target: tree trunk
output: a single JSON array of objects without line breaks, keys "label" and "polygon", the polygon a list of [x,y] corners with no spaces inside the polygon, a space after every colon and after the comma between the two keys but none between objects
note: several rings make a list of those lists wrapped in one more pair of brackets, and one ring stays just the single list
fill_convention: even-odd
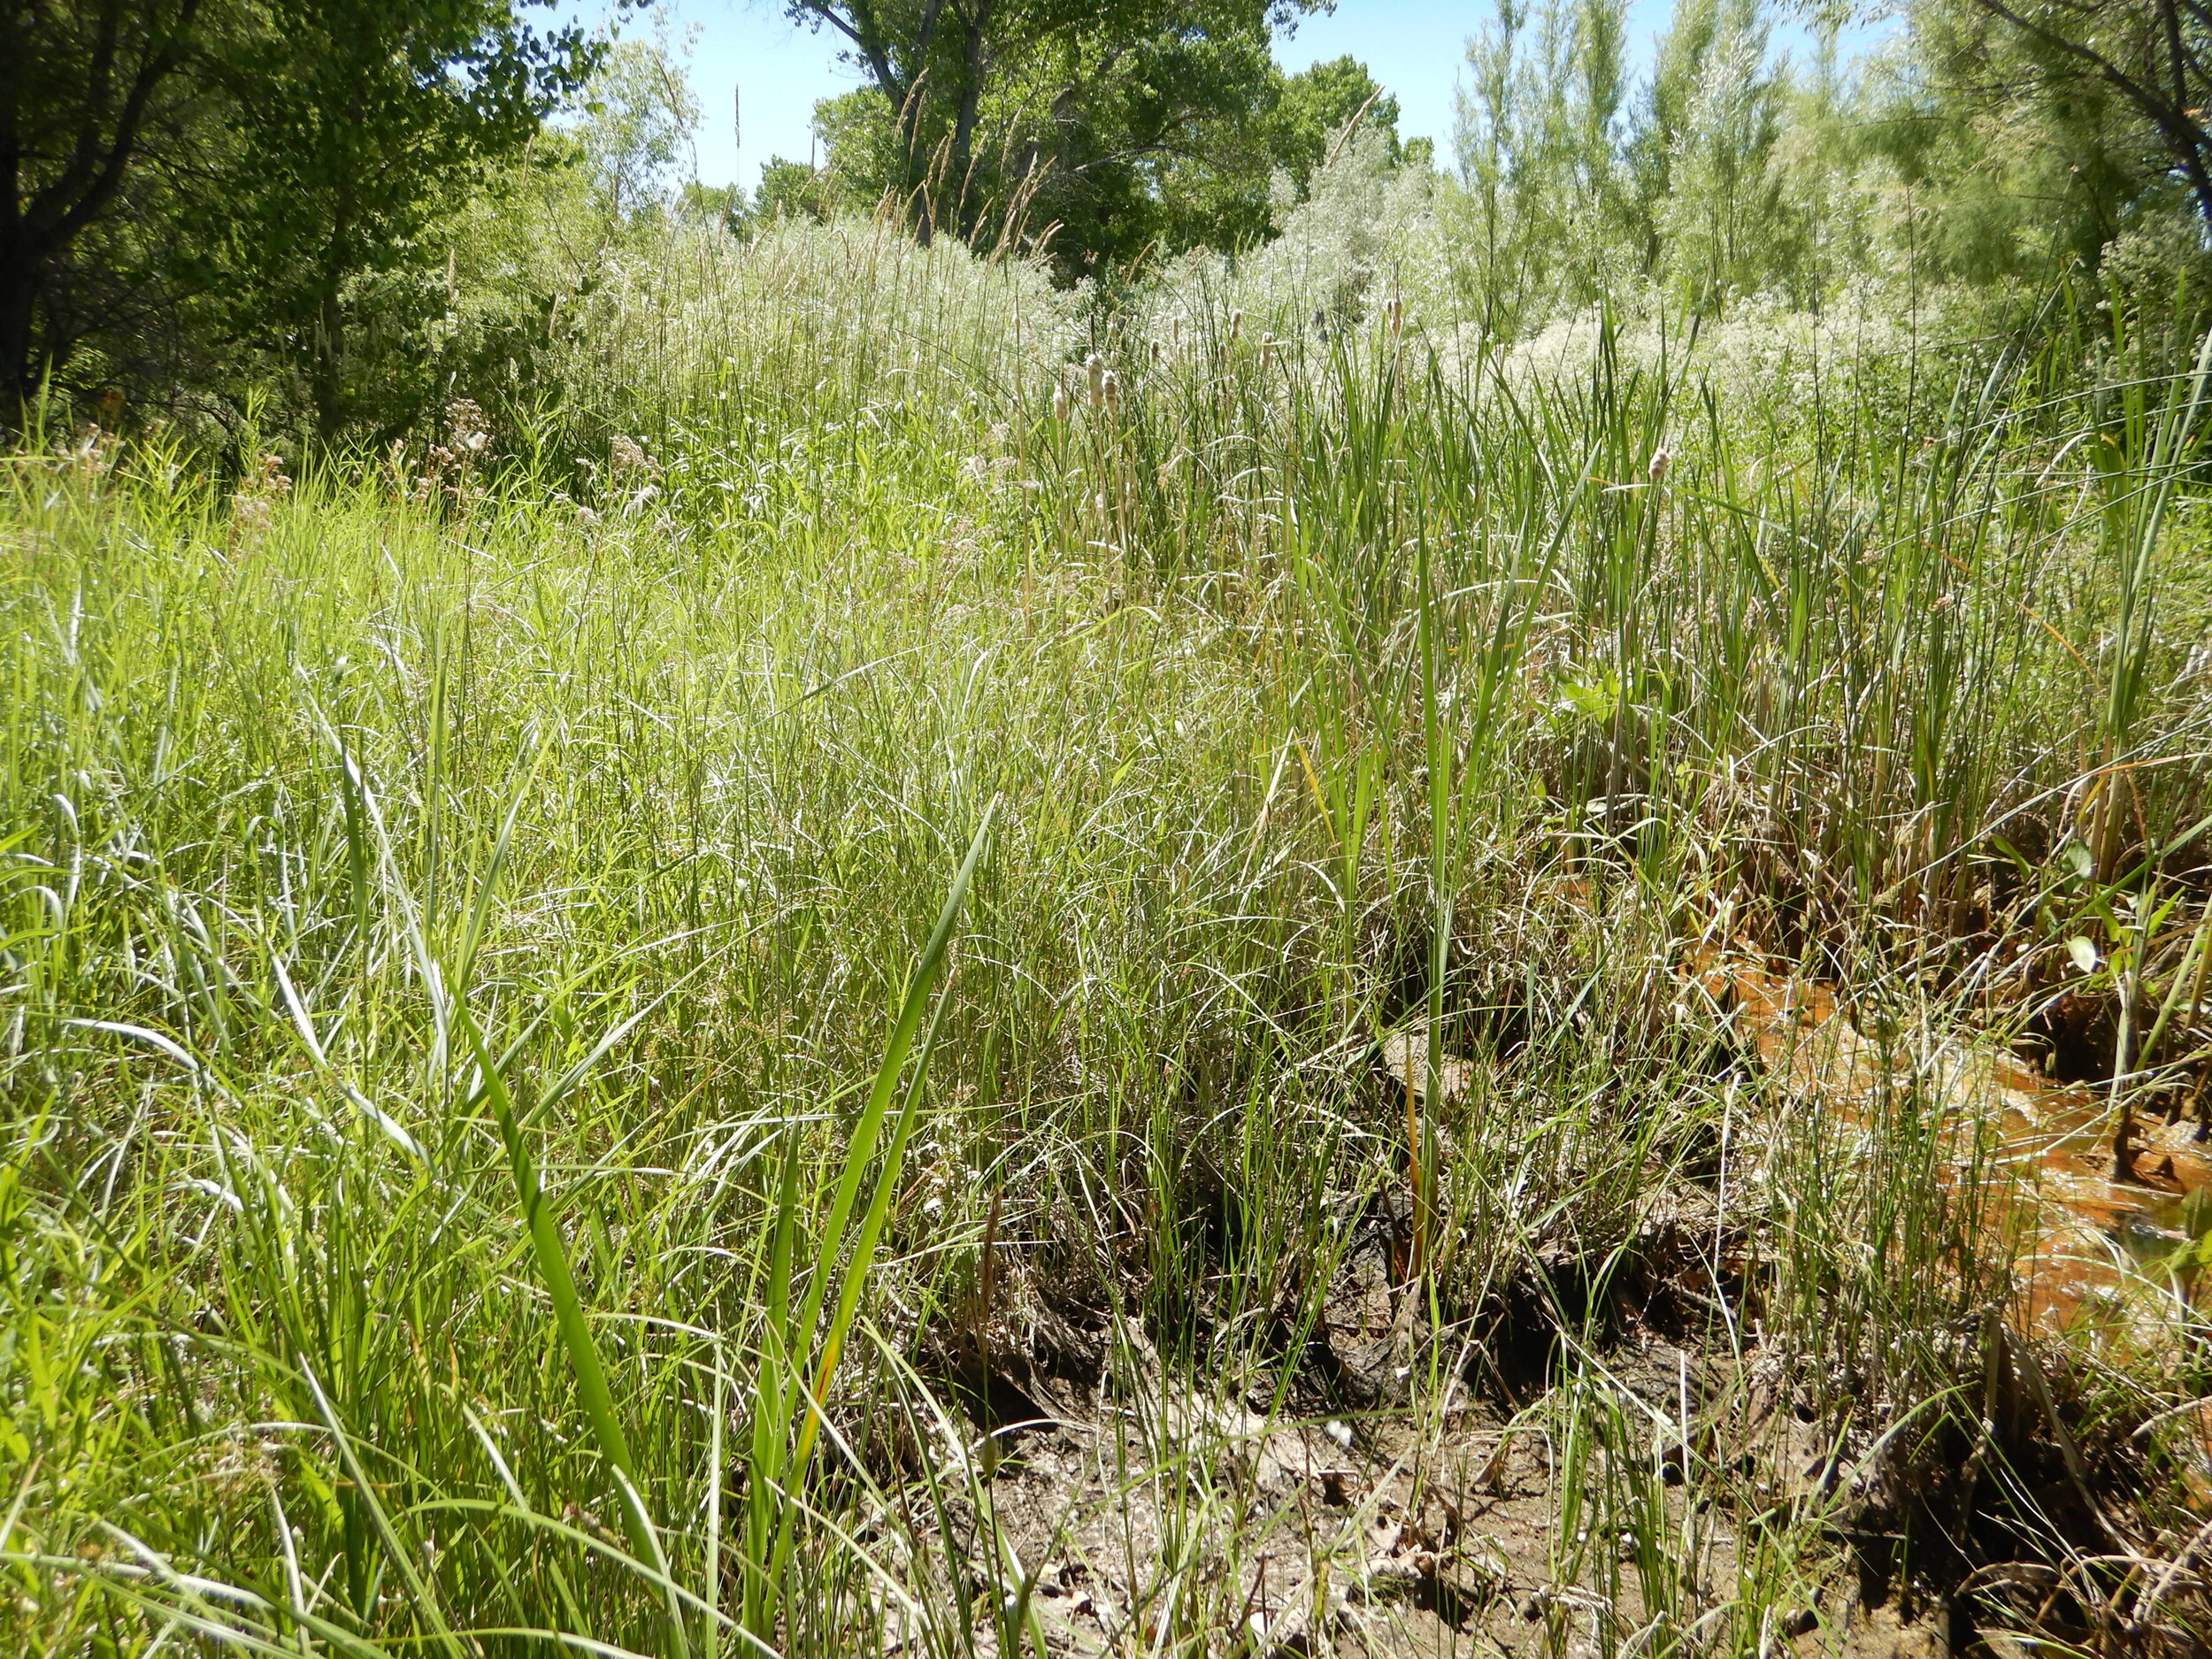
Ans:
[{"label": "tree trunk", "polygon": [[27,412],[38,396],[41,380],[32,347],[38,282],[35,265],[13,248],[0,250],[0,374],[4,374],[8,403],[0,409],[0,430],[21,431],[26,424]]},{"label": "tree trunk", "polygon": [[923,178],[918,150],[925,70],[918,72],[912,81],[902,86],[886,53],[879,50],[866,53],[870,68],[891,107],[902,149],[902,203],[915,212],[917,238],[925,247],[931,242],[933,227],[926,194],[921,191]]},{"label": "tree trunk", "polygon": [[2158,10],[2167,52],[2171,107],[2181,118],[2167,133],[2170,146],[2175,150],[2204,228],[2212,231],[2212,175],[2208,174],[2201,100],[2193,81],[2201,82],[2200,64],[2186,45],[2184,19],[2175,0],[2161,0]]},{"label": "tree trunk", "polygon": [[[2152,127],[2172,160],[2171,172],[2185,180],[2207,231],[2212,232],[2212,136],[2203,122],[2212,75],[2200,51],[2191,45],[2177,0],[2156,0],[2154,13],[2160,38],[2141,53],[2119,56],[2106,49],[2110,29],[2091,27],[2085,38],[2078,38],[2018,9],[2012,0],[1974,0],[1983,11],[2071,59],[2111,89]],[[2128,0],[2110,0],[2074,15],[2085,27],[2126,16]]]},{"label": "tree trunk", "polygon": [[916,29],[912,78],[902,81],[894,65],[887,42],[866,37],[848,26],[845,33],[857,43],[877,84],[889,103],[901,142],[904,199],[915,217],[918,241],[926,247],[933,238],[934,216],[926,189],[924,160],[920,153],[920,134],[928,72],[928,55],[944,0],[928,0]]},{"label": "tree trunk", "polygon": [[982,0],[964,19],[961,63],[962,75],[956,111],[956,120],[949,160],[956,190],[956,221],[963,239],[972,240],[979,211],[971,198],[974,133],[978,121],[983,76],[984,49],[987,33],[995,6],[995,0]]},{"label": "tree trunk", "polygon": [[[21,195],[21,157],[17,76],[0,73],[0,376],[4,376],[7,404],[0,409],[0,429],[17,431],[31,396],[31,338],[36,292],[36,268],[25,246]],[[0,47],[12,62],[21,62],[26,49],[17,12],[11,7],[0,29]]]},{"label": "tree trunk", "polygon": [[[89,41],[51,39],[64,27],[19,2],[0,10],[0,368],[16,407],[0,410],[0,425],[16,424],[42,391],[47,366],[36,347],[42,291],[80,234],[112,210],[160,88],[180,70],[196,33],[202,0],[178,0],[165,21],[152,4],[129,5],[112,0],[99,13]],[[24,177],[19,77],[52,71],[57,62],[82,82],[70,85],[79,104],[73,144],[43,182]],[[139,53],[135,65],[119,80],[119,69],[134,42]]]}]

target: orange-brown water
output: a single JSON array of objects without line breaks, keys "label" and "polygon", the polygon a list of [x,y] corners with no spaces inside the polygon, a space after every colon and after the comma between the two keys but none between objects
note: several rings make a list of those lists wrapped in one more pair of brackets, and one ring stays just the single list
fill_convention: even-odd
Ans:
[{"label": "orange-brown water", "polygon": [[2193,1274],[2186,1286],[2164,1267],[2188,1240],[2181,1226],[2187,1194],[2212,1184],[2212,1153],[2187,1124],[2132,1118],[2126,1169],[2115,1154],[2119,1115],[2101,1091],[2052,1084],[1994,1042],[1954,1041],[1911,1060],[1868,1039],[1839,1008],[1834,989],[1714,953],[1694,964],[1694,977],[1727,1010],[1767,1068],[1795,1096],[1832,1109],[1847,1124],[1863,1125],[1911,1081],[1946,1114],[1939,1147],[1953,1179],[1978,1183],[1988,1226],[2014,1252],[2014,1319],[2024,1333],[2094,1333],[2137,1346],[2170,1343],[2202,1301],[2212,1305],[2212,1274]]}]

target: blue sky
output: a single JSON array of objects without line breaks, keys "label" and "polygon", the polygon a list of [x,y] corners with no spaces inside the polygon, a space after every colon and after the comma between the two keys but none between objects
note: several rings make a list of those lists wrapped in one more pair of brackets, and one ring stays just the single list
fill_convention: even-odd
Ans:
[{"label": "blue sky", "polygon": [[[813,103],[861,83],[853,71],[838,62],[838,40],[792,25],[780,0],[673,0],[664,8],[676,29],[696,28],[690,80],[706,111],[697,140],[700,175],[706,183],[740,182],[750,192],[771,155],[808,158]],[[1401,135],[1432,137],[1441,157],[1449,157],[1455,84],[1463,67],[1466,39],[1493,11],[1488,0],[1340,0],[1333,13],[1311,16],[1276,43],[1276,58],[1290,72],[1348,52],[1360,58],[1401,104]],[[1651,40],[1665,25],[1671,0],[1632,0],[1629,25],[1640,60],[1648,62]],[[1778,29],[1778,47],[1802,42],[1801,33]],[[732,118],[733,104],[741,103],[741,144]],[[630,32],[649,27],[649,21],[633,19]]]}]

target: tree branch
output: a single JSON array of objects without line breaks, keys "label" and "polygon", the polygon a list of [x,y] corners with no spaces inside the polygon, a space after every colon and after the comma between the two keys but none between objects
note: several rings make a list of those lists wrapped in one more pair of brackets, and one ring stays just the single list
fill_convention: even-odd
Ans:
[{"label": "tree branch", "polygon": [[[2128,101],[2152,125],[2172,159],[2173,168],[2187,180],[2194,203],[2206,225],[2212,227],[2212,170],[2208,170],[2207,156],[2212,139],[2191,106],[2190,70],[2204,81],[2203,66],[2187,50],[2180,33],[2175,0],[2154,0],[2167,38],[2169,62],[2174,76],[2173,96],[2132,73],[2108,53],[2027,16],[2004,0],[1974,0],[1982,10],[2006,21],[2024,34],[2084,65]],[[2087,28],[2105,6],[2069,7]],[[2154,65],[2159,54],[2158,43],[2144,42]]]},{"label": "tree branch", "polygon": [[18,219],[18,237],[34,257],[65,245],[97,217],[119,185],[132,158],[154,93],[184,60],[186,38],[200,10],[201,0],[181,0],[163,44],[142,58],[103,157],[93,157],[100,147],[96,138],[88,147],[81,133],[78,151],[62,175],[35,195]]}]

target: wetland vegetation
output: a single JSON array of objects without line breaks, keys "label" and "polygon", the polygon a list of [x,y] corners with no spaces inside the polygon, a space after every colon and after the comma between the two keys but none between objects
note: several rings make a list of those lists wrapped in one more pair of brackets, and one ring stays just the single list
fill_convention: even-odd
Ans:
[{"label": "wetland vegetation", "polygon": [[[1590,0],[1480,34],[1450,171],[1377,118],[1371,81],[1259,91],[1283,166],[1169,166],[1042,220],[1084,158],[953,190],[941,117],[1016,155],[1026,82],[946,103],[825,107],[830,165],[750,204],[670,181],[688,98],[669,47],[583,47],[511,156],[491,141],[314,336],[143,267],[141,309],[46,354],[0,481],[0,1633],[26,1654],[1325,1654],[2199,1653],[2211,1638],[2212,1427],[2200,1268],[2212,1248],[2212,787],[2209,268],[2180,142],[2052,45],[2065,17],[1929,6],[1855,68],[1778,66],[1761,10],[1684,2],[1640,88],[1618,62],[1623,10]],[[153,259],[148,204],[101,231]],[[2157,9],[2110,6],[2098,51]]]}]

